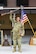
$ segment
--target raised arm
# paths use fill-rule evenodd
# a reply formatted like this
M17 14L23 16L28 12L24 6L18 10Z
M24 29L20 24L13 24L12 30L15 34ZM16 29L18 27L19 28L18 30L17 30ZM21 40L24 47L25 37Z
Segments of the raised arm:
M12 12L10 10L10 21L14 23L16 22L15 18L15 14L14 14L12 19Z
M12 13L10 11L10 20L12 23Z

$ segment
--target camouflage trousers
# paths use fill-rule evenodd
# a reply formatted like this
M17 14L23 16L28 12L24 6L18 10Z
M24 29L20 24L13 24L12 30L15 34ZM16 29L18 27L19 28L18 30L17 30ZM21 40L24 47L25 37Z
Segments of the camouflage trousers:
M22 38L19 34L18 32L18 34L14 32L13 35L13 45L15 49L18 42L18 47L20 50L21 46L21 38Z

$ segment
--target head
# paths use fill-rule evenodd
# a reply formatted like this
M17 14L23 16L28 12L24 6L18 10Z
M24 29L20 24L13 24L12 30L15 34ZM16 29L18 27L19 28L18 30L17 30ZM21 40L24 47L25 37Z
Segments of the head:
M18 16L14 19L18 22L20 21L20 17Z

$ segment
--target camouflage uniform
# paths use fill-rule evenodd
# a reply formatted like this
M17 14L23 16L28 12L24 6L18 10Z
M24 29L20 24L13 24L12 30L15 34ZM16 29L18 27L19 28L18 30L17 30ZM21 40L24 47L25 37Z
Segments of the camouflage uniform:
M24 25L21 24L21 22L17 22L16 20L12 19L11 14L10 15L10 19L14 24L14 26L11 32L13 32L13 39L14 49L16 52L16 40L18 43L19 52L21 49L21 32L24 36Z

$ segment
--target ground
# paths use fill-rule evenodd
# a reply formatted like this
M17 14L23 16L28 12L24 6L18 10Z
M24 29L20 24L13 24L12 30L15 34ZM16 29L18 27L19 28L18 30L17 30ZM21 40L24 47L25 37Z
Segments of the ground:
M36 46L31 46L27 44L22 44L22 52L20 52L22 53L18 52L18 50L14 53L13 52L13 46L9 46L5 47L6 46L2 47L4 46L0 46L0 54L31 54L36 54ZM18 46L17 48L18 49Z

